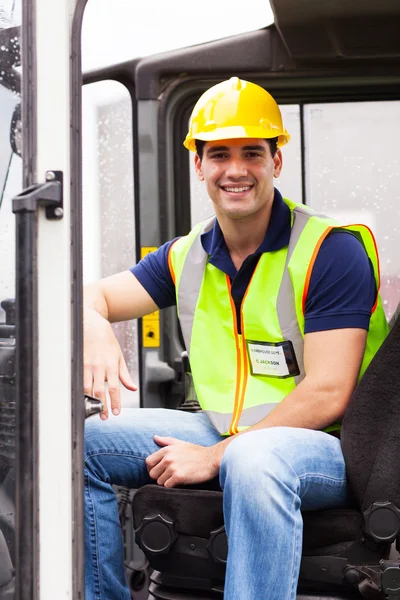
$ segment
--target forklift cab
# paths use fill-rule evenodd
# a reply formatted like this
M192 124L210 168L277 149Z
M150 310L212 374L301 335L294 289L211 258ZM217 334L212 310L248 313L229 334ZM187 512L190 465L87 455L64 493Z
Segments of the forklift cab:
M400 481L396 466L399 412L400 321L394 317L400 298L400 270L398 261L400 97L400 6L396 0L346 2L271 0L275 23L263 29L97 69L80 72L80 33L86 0L75 0L73 21L63 30L62 13L45 0L37 0L41 33L51 21L54 31L47 47L41 46L37 86L31 84L37 70L24 54L22 74L18 73L20 28L0 30L0 60L4 73L0 78L0 116L7 106L7 123L0 132L8 150L0 153L0 227L11 230L11 202L21 189L44 179L49 183L64 173L63 204L55 220L46 220L43 213L29 231L18 216L17 247L30 236L40 241L18 257L38 256L30 292L39 294L24 302L27 262L16 263L17 287L1 266L0 357L0 600L31 600L29 589L40 589L34 600L54 599L55 584L60 598L83 598L82 518L82 450L84 410L82 403L81 336L82 280L85 275L101 277L126 268L168 240L186 234L195 223L212 215L212 205L194 177L189 155L183 146L192 107L205 88L234 75L262 85L276 97L293 140L284 150L284 171L276 186L286 196L346 223L363 222L374 230L381 259L381 291L388 320L392 320L391 332L355 391L343 423L341 439L354 499L346 510L304 513L303 557L298 592L298 600L400 599L400 570L396 548L400 532ZM133 494L133 515L127 504L132 492L119 489L128 572L133 599L209 600L222 597L228 543L224 528L220 492L147 486ZM171 309L144 317L137 326L117 324L116 330L131 371L139 378L140 399L125 396L124 404L198 411L184 345L175 312ZM107 83L124 89L124 98L113 96L98 109L96 87ZM63 47L70 81L60 83L63 73L44 60ZM34 20L28 18L30 2L25 2L25 49L32 43ZM18 105L22 78L23 166L20 158ZM46 76L60 91L60 102L52 107ZM21 318L27 308L39 324L32 332ZM62 457L62 469L50 464L55 446ZM10 257L16 240L8 238L1 257ZM55 285L55 272L63 274L62 284ZM57 323L57 346L50 330ZM68 47L63 46L64 35L72 35ZM46 116L56 109L50 128ZM94 247L98 258L94 267L91 261ZM28 378L40 362L39 375ZM39 354L27 352L37 344ZM54 411L54 388L59 397ZM59 151L55 137L65 146ZM93 188L101 191L93 200ZM59 502L51 502L55 491Z

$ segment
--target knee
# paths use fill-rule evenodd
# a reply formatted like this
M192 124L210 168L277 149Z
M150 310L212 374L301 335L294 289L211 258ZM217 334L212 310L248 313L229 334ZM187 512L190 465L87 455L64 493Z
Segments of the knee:
M97 415L85 420L84 439L84 468L85 476L94 484L98 485L101 483L111 484L111 468L115 455L115 440L119 431L118 425L118 420L110 418L103 422Z
M103 422L97 415L86 419L84 427L84 456L85 462L91 458L101 454L107 453L113 450L116 438L121 432L120 423L117 418L110 418Z
M221 486L224 487L228 481L234 481L241 485L242 489L251 485L258 485L261 480L284 482L291 487L296 487L297 478L295 470L288 460L288 453L285 449L286 445L283 428L276 427L247 433L239 436L230 443L222 458L220 472Z

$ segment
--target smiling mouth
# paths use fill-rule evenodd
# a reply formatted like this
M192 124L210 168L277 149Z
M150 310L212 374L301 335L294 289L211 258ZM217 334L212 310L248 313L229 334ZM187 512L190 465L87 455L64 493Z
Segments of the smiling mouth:
M253 188L253 184L248 186L220 186L222 190L223 190L229 193L243 193L249 191Z

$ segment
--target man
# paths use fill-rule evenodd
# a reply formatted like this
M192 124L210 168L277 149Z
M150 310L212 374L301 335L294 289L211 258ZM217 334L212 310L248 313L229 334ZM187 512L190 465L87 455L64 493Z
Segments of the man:
M337 431L354 387L386 335L387 327L380 299L377 256L371 233L361 225L346 229L283 198L272 184L283 168L280 147L289 140L277 104L265 90L254 84L234 78L209 88L194 107L185 146L194 152L195 169L214 205L216 217L194 228L189 235L167 243L127 272L110 277L86 288L85 296L85 391L105 399L104 384L107 380L113 414L120 414L119 382L135 390L109 322L136 318L176 303L198 397L204 412L195 414L157 409L124 409L119 417L108 419L107 407L101 418L87 421L85 467L87 600L130 598L124 579L123 551L113 484L136 488L151 481L167 487L188 484L201 484L218 476L224 492L224 515L229 544L224 600L266 599L294 600L301 557L302 521L300 510L340 507L347 503L345 465L338 438L322 430ZM288 576L282 579L282 563Z

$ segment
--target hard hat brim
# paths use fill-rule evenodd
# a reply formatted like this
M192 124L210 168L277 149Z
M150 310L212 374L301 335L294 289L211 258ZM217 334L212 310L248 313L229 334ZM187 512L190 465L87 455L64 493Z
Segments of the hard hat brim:
M290 136L286 130L283 131L269 128L268 129L261 127L249 127L231 126L233 127L218 128L210 132L200 132L192 137L188 135L183 143L186 148L191 151L196 152L196 147L195 140L198 139L205 142L232 139L244 139L248 138L259 139L267 139L278 138L278 148L289 142Z

